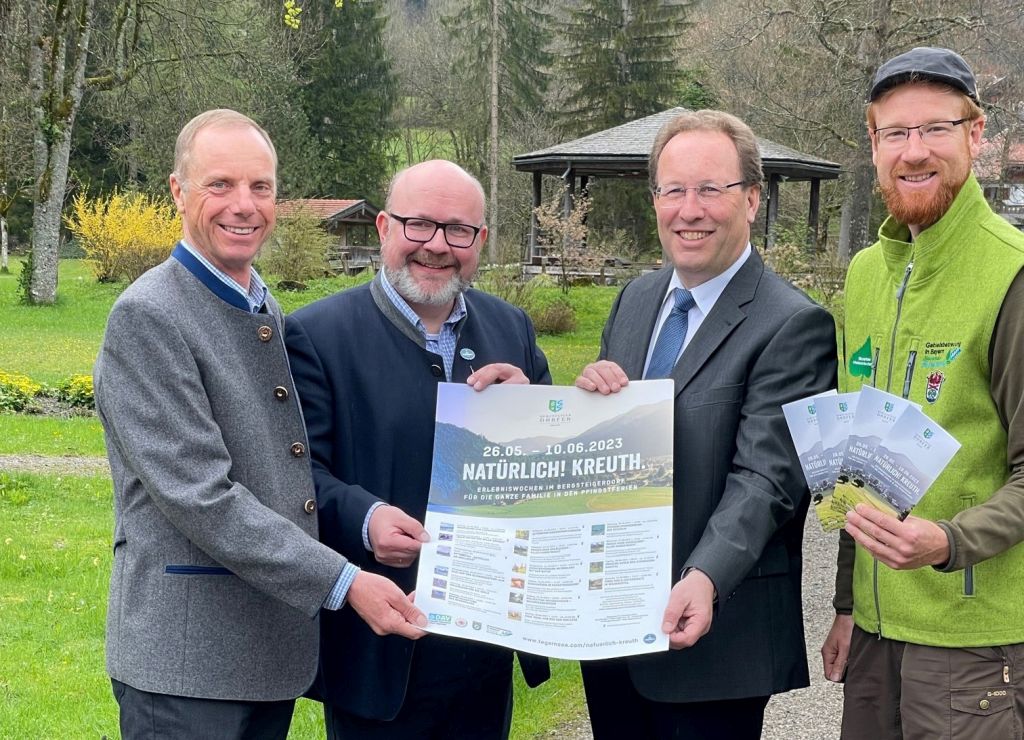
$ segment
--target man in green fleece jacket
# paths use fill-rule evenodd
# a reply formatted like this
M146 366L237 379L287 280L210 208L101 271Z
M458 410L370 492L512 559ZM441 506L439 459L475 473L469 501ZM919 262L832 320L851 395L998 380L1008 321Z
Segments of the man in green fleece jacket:
M961 449L904 522L861 504L849 514L840 545L833 626L821 650L827 679L841 681L845 672L843 739L974 738L988 740L1020 738L1024 711L1024 473L1024 236L991 211L970 168L980 148L985 121L973 73L961 57L946 49L916 48L882 64L870 92L867 119L879 186L891 215L880 228L878 243L856 255L847 274L846 324L839 380L844 392L869 384L910 399L963 443Z

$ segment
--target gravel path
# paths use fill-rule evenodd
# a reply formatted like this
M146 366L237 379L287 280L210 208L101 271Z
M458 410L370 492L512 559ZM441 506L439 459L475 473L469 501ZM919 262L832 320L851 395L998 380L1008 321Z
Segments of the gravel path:
M842 705L842 688L823 679L819 649L832 623L834 613L831 604L838 533L824 533L812 512L805 525L803 582L804 617L811 687L773 697L767 708L762 739L767 740L838 740ZM548 732L546 736L562 740L593 740L584 706L581 715Z
M0 471L13 472L42 473L60 475L99 475L109 473L109 467L106 457L79 457L75 456L59 457L25 454L23 455L0 455Z

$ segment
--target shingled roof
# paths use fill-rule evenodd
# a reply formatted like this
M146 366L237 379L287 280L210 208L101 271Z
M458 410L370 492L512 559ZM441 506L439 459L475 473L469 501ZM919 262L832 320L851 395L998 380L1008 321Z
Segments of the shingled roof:
M300 211L305 211L317 216L322 220L330 222L347 219L356 216L364 216L372 220L380 209L364 199L296 199L279 202L276 207L278 217L284 217L291 216Z
M612 176L647 177L647 160L656 135L664 124L688 109L676 107L662 112L577 139L514 157L513 164L518 171L537 171L559 176L571 166L576 176ZM835 179L840 175L840 165L827 160L803 153L769 140L758 137L765 175L781 175L793 180L804 180L812 178Z

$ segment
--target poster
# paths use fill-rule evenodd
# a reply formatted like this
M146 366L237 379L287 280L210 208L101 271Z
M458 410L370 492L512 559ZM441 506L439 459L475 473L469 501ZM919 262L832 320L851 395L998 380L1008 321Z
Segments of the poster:
M429 631L564 659L597 659L667 650L669 641L660 628L672 581L671 569L674 383L670 380L633 381L619 393L603 396L571 387L497 385L478 392L463 384L439 385L432 477L425 526L431 540L423 545L419 559L416 604L427 615Z

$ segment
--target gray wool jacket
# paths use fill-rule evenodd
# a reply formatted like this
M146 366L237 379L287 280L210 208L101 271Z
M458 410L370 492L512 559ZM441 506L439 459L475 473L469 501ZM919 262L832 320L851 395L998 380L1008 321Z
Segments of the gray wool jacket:
M136 280L114 304L94 372L96 404L105 432L114 486L114 557L107 622L106 660L109 676L140 690L181 696L254 701L291 699L305 692L314 678L318 655L318 613L346 560L317 541L316 505L303 420L283 344L283 318L275 300L268 298L267 313L251 314L224 301L173 257Z

